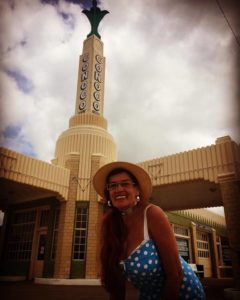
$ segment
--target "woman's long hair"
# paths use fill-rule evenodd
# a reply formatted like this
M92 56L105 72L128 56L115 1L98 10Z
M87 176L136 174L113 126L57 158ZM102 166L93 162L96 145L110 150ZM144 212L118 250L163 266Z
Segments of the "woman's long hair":
M109 293L113 292L119 289L119 284L121 284L123 276L123 271L120 265L120 262L124 255L127 236L127 231L121 214L118 209L113 207L108 208L102 220L101 229L101 246L100 250L101 272L101 280L102 284ZM135 177L125 169L114 169L108 176L106 182L107 183L110 177L123 172L127 173L135 184L138 185L138 183ZM105 188L105 202L110 201L109 192Z

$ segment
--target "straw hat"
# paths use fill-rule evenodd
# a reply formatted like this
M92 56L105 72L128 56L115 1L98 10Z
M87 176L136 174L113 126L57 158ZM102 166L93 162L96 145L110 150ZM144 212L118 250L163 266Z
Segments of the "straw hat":
M114 170L115 169L124 169L126 170L135 176L139 184L140 189L141 191L140 195L144 200L148 200L151 195L152 191L152 185L151 180L149 175L144 169L137 165L127 162L117 161L119 162L112 162L105 165L100 168L96 173L93 178L93 185L97 193L102 197L104 197L104 192L106 184L106 180L110 172Z

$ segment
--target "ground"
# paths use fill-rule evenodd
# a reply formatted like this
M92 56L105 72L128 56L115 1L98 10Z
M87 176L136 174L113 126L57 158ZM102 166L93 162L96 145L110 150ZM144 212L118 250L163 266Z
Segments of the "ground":
M26 282L0 282L0 290L1 300L20 300L24 299L31 300L76 300L107 300L108 296L104 290L99 286L86 286L54 285L48 285L36 284L33 282L28 281ZM215 279L203 279L203 285L205 289L207 300L224 300L224 289L228 287L233 287L233 281L229 279L223 279L219 280ZM129 287L127 291L127 300L137 300L137 294L134 289Z

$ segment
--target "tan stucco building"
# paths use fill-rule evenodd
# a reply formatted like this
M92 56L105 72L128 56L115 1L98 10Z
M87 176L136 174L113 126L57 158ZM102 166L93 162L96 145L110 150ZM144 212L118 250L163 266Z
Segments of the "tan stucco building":
M103 41L93 33L84 41L83 50L80 56L75 113L69 120L69 128L60 135L56 143L55 156L50 164L8 149L1 148L0 183L0 209L5 213L0 242L0 277L20 276L30 279L38 277L55 278L98 278L99 271L98 258L98 226L103 210L101 200L93 189L91 180L97 169L104 164L116 160L116 144L107 129L107 121L104 117L104 88L105 58L103 52ZM233 276L240 283L239 259L240 255L240 190L240 155L239 146L229 136L217 138L213 145L143 162L139 164L147 170L152 178L153 185L152 202L162 207L166 212L173 227L179 247L180 254L190 262L203 266L205 277L226 277ZM224 206L226 219L201 208L214 206Z

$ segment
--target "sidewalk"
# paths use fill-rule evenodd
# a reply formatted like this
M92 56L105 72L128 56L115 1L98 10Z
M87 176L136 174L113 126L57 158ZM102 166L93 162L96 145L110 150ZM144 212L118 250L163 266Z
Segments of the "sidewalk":
M98 300L107 300L108 296L101 286L97 285L88 285L90 286L82 285L57 285L37 284L30 281L25 281L21 282L0 282L0 294L1 300L24 300L22 299L31 300ZM230 279L226 279L204 278L202 282L206 292L207 300L224 300L224 289L229 287L233 287L233 281ZM128 286L126 300L137 300L137 295L136 291L132 288Z

